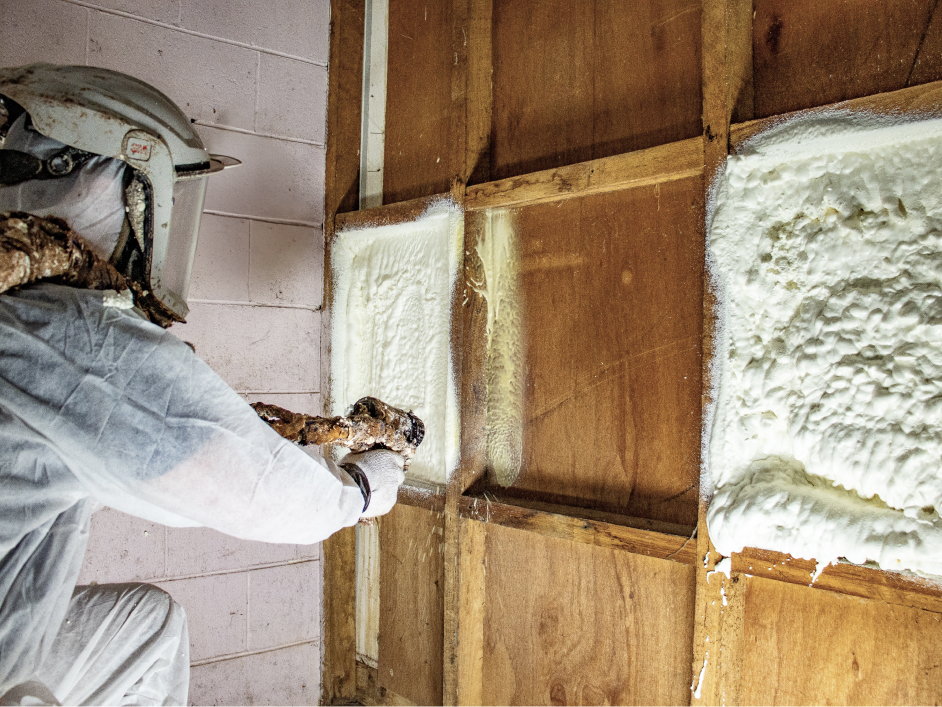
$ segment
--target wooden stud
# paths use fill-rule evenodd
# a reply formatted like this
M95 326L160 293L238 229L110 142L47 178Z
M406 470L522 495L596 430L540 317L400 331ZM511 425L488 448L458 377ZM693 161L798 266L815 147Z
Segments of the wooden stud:
M703 140L699 137L647 149L534 173L469 187L465 207L470 211L492 208L531 205L661 183L698 175L703 171Z
M486 560L485 547L487 528L485 524L462 518L460 522L460 583L458 589L458 618L456 642L458 647L456 685L456 704L467 705L483 704L484 613L485 589L485 570Z
M329 589L323 593L324 609L324 630L322 639L324 647L321 682L321 703L326 704L344 703L354 699L356 687L355 624L355 565L356 545L354 528L345 528L325 540L322 547L324 567L324 586Z
M334 214L358 208L359 160L357 151L348 148L359 143L362 82L362 64L365 0L331 0L330 48L330 70L328 89L328 136L325 161L325 254L329 256L329 244L334 236ZM323 610L324 624L322 642L321 703L328 704L351 701L356 695L355 583L355 530L347 527L325 540L322 546L324 577ZM332 295L329 257L325 257L325 277L323 326L321 340L321 381L330 381L330 314ZM329 393L324 396L324 413L328 412L331 405Z
M444 594L443 705L456 704L458 685L458 647L459 597L461 578L460 566L462 549L460 541L460 520L458 510L458 500L462 492L463 471L460 467L453 472L446 485L444 532ZM460 380L463 367L464 326L461 299L464 288L463 276L459 275L456 279L452 302L452 326L451 331L452 371L456 380ZM455 203L463 204L465 200L465 182L459 171L452 180L451 195ZM458 7L465 0L456 0L456 15L462 17L466 23L467 15ZM462 150L455 153L454 160L461 160L460 169L464 169L463 141ZM466 56L466 52L461 54L456 53L456 61L460 61L460 57ZM460 128L463 135L464 125L462 121ZM459 450L461 445L459 429ZM455 38L461 33L456 31Z
M703 4L701 39L702 43L703 119L704 130L703 157L705 185L708 190L715 179L721 178L728 152L730 120L738 105L742 114L750 114L752 74L752 2L748 0L706 0ZM740 584L739 579L712 572L720 556L715 553L708 532L706 518L708 499L701 493L698 515L696 598L695 605L691 704L719 704L724 702L724 689L739 690L726 683L734 683L740 659L742 613L740 601L728 606L733 583ZM716 297L709 274L705 268L702 350L702 408L705 413L712 404L712 381L710 377L714 347Z
M669 560L687 565L694 565L696 545L691 536L670 535L629 526L511 505L490 500L486 497L464 497L460 498L460 513L462 517L484 523L519 529L545 536L603 547L625 550L635 554ZM575 514L580 509L571 509Z

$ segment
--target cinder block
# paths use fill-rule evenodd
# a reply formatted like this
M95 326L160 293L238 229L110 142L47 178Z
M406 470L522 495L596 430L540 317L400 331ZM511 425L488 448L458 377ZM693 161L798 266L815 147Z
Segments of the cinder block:
M201 221L199 237L189 293L189 297L194 298L245 302L249 300L249 259L250 229L249 220L204 214Z
M167 528L167 576L183 576L244 569L266 564L291 561L300 558L299 547L309 547L286 544L278 544L241 540L207 528Z
M187 325L173 325L171 332L184 340L194 344L196 352L237 392L317 392L320 387L319 345L320 339L320 312L304 309L256 306L224 305L192 302Z
M243 398L249 403L262 402L279 406L287 409L293 412L316 416L323 415L323 401L320 393L299 394L257 393L243 394Z
M318 562L312 561L251 571L249 575L249 633L248 646L250 650L260 649L318 638L320 629L321 575Z
M251 225L251 252L249 278L249 296L251 301L272 304L291 304L313 306L320 306L323 298L324 256L323 232L318 228L294 226L254 221Z
M323 63L328 60L329 14L329 0L279 0L275 2L259 2L255 0L228 0L224 3L201 0L183 0L181 22L184 27L213 36L227 39Z
M322 543L318 543L311 545L297 545L299 559L308 559L321 560L321 555ZM319 586L322 588L322 565L318 565L318 571L321 578ZM318 596L319 596L318 600L322 606L322 589L321 589Z
M85 64L88 9L56 0L0 0L0 45L2 52L0 63L4 66L16 66L39 62L70 64Z
M310 140L323 144L325 131L327 92L327 68L274 55L262 53L260 56L256 126L258 132Z
M228 155L242 160L243 165L214 176L208 184L205 208L241 216L298 221L318 225L322 223L323 213L325 163L325 149L319 146L269 138L203 126L196 127L211 152Z
M89 64L122 71L150 83L176 102L189 118L247 129L253 129L256 84L257 54L251 50L191 35L120 16L94 11L89 20Z
M86 0L96 6L125 12L138 16L171 24L178 24L180 12L180 0Z
M125 514L105 506L92 516L88 547L78 580L79 584L145 581L166 576L165 563L165 530L164 526Z
M320 689L320 655L319 644L313 643L191 667L189 701L190 705L318 705Z
M246 651L247 578L245 573L232 573L164 582L157 585L166 591L186 610L190 643L190 659L196 661Z

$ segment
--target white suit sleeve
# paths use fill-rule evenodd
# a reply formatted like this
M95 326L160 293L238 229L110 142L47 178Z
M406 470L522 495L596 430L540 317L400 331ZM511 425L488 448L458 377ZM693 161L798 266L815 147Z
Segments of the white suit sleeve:
M168 525L203 525L241 538L284 543L314 543L357 521L363 508L362 494L349 477L332 462L282 439L180 339L131 313L102 305L102 293L50 285L38 285L0 296L0 400L28 424L49 438L72 473L97 500L128 513Z

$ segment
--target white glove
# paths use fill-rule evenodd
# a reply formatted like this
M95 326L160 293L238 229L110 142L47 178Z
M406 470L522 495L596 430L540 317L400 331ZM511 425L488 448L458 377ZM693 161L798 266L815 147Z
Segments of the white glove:
M392 509L397 500L398 490L405 480L404 469L404 460L402 456L389 450L381 449L357 453L352 453L343 458L341 465L345 469L350 465L362 472L369 484L370 493L369 504L360 517L369 518L384 515Z

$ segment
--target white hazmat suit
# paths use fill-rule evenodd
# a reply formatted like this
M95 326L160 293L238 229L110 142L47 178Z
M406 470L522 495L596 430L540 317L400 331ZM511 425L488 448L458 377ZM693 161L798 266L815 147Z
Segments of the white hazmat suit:
M356 522L364 511L364 495L348 474L331 461L281 438L183 342L133 311L108 305L113 294L39 283L0 295L0 704L185 704L188 690L189 650L184 610L159 588L138 584L75 587L87 541L91 513L100 503L169 526L207 526L243 539L300 544L315 543ZM125 163L97 156L67 178L27 182L0 189L0 209L64 217L104 259L110 258L125 216L121 184ZM385 450L352 456L350 460L370 477L374 492L366 515L381 515L395 504L397 486L403 482L402 458ZM10 129L4 145L45 159L65 146L30 129L22 115Z
M363 511L363 496L350 477L332 462L282 439L181 340L131 311L104 305L104 293L41 283L0 296L0 652L0 696L25 681L41 682L62 702L147 704L185 702L188 650L183 613L159 589L137 585L73 590L85 549L91 512L96 502L168 526L206 526L248 540L315 544L341 528L355 524Z

